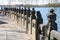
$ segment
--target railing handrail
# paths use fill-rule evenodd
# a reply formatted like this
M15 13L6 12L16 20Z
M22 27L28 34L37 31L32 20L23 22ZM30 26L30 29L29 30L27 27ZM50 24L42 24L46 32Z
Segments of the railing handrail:
M60 33L54 30L51 31L50 40L54 40L54 38L57 38L55 39L60 40Z

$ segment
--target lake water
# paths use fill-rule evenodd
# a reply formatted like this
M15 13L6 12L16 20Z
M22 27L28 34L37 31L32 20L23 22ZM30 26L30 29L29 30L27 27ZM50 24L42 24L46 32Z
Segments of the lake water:
M36 11L40 11L43 18L43 21L45 25L47 22L47 14L48 14L50 9L52 8L56 11L54 11L57 16L57 20L56 21L58 28L59 33L60 31L60 7L34 7Z

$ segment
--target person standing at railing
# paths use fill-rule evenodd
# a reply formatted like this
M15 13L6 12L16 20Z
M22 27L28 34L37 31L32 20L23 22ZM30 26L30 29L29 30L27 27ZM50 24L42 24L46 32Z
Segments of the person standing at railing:
M47 25L45 25L45 28L44 35L45 33L44 37L45 35L45 40L50 40L50 34L51 30L56 30L57 32L57 23L55 22L56 20L56 14L55 14L53 9L52 8L48 14L47 13L48 21Z

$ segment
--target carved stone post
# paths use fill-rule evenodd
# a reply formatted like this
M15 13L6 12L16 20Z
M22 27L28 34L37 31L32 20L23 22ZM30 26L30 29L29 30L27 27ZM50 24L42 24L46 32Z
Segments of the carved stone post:
M19 7L17 14L17 22L20 23L21 22L20 18L21 20L21 12L20 14L21 9Z
M30 34L32 34L32 11L30 11L30 28L31 26L30 30Z
M32 33L32 27L35 25L33 24L37 22L33 22L37 20L35 20L36 18L35 13L35 9L33 7L31 15L33 16L31 16L32 20L31 18L32 22L31 25L32 23L31 31L31 35Z
M57 23L55 22L56 20L56 14L55 14L53 9L51 9L47 16L48 18L48 22L46 26L45 27L45 31L46 29L45 34L45 40L50 40L50 34L51 30L56 30L57 32Z
M36 19L35 12L36 12L34 8L32 10L32 14L31 12L32 16L32 24L31 22L32 25L31 30L32 36L32 40L36 40Z
M4 10L4 14L8 15L6 13L6 8L4 8L3 12Z
M12 8L9 8L10 14L11 16L11 20L13 17L13 13L12 15L13 7L11 11L10 9Z
M17 7L16 14L16 20L18 24L18 9Z
M21 23L23 26L23 22L24 14L24 9L22 7L21 12L21 16L22 14L21 19Z
M22 14L21 13L21 9L19 7L19 22L21 25L21 18Z
M15 17L15 9L14 7L12 12L13 16L13 21Z
M42 34L42 30L41 27L42 29L41 24L43 24L43 21L40 11L37 11L37 15L36 22L36 40L42 40L42 37L39 36Z
M27 11L26 7L25 6L24 13L24 19L23 17L24 21L23 19L23 25L25 25L26 18L27 16L26 17Z
M26 21L25 19L26 23L26 33L28 33L28 10L26 10Z
M5 9L6 16L8 16L7 12L7 8L3 8Z
M24 24L24 9L22 7L22 27Z
M21 25L23 22L22 23L23 16L23 7L21 10Z
M16 24L17 22L17 8L15 8L14 13L14 17Z
M10 8L8 8L8 12L10 19L11 17L12 11L11 13L12 9L10 11Z
M16 17L16 7L14 10L14 20Z
M28 34L31 34L31 21L32 23L31 16L31 11L29 7L28 9Z

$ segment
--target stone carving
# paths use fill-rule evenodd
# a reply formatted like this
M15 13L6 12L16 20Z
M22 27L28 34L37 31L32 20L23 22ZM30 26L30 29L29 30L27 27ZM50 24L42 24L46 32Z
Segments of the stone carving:
M39 27L39 33L41 33L41 29L40 24L43 24L43 21L40 11L37 11L37 21L36 19L37 23L37 27Z
M36 19L35 12L36 12L34 8L32 8L31 16L32 14L31 18L32 16L32 27L35 27L36 25Z
M27 12L28 10L27 15L28 19L28 23L30 23L30 15L31 11L29 7L28 8Z
M43 21L40 11L37 11L37 15L36 22L36 40L40 40L41 29L40 24L43 24Z
M28 17L30 17L30 13L31 11L29 7L28 8L28 14L27 12Z
M32 15L32 19L36 19L35 12L35 10L36 9L32 8L32 13L31 13Z

